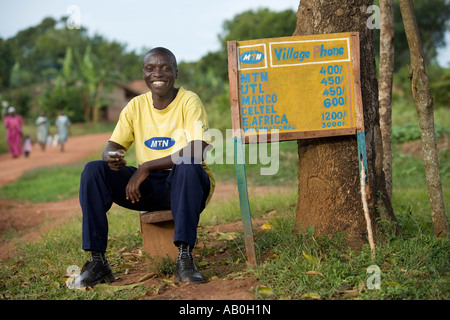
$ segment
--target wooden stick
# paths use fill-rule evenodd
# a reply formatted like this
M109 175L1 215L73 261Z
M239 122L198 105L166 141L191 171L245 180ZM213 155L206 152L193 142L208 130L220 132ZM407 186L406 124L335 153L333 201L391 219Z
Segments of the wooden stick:
M373 236L371 221L369 214L367 199L366 184L365 179L366 181L366 174L364 166L364 161L360 161L361 166L360 177L361 186L361 190L362 200L363 204L364 214L366 221L368 235L368 239L369 243L372 253L372 258L375 258L375 245L374 241Z

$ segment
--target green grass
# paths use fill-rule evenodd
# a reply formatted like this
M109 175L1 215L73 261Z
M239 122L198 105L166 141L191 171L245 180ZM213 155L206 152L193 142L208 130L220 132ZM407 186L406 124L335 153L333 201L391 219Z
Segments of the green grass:
M419 124L416 122L411 122L401 126L393 126L392 131L392 141L395 143L401 143L409 141L419 140L421 138ZM437 139L441 137L443 133L450 134L450 130L448 127L444 127L436 123L435 126L435 135Z
M448 300L450 296L450 274L449 270L450 252L450 242L448 238L436 238L431 232L422 230L421 225L429 223L406 212L396 212L405 235L377 243L377 253L375 259L371 258L370 248L366 246L358 253L345 248L344 242L338 237L313 237L311 233L301 234L292 234L294 215L293 211L285 217L273 221L273 228L256 239L257 247L263 254L263 262L250 272L270 289L271 294L268 298L261 294L259 298L282 299L351 299L365 300L436 299ZM374 283L370 278L373 273L368 273L368 267L373 265L379 268L380 289L370 287Z
M250 276L259 280L263 285L255 289L255 298L260 299L390 299L449 299L449 279L450 243L448 239L436 238L430 231L429 221L408 211L396 212L403 234L377 243L377 256L372 260L368 245L357 253L345 247L341 237L314 237L311 232L300 234L291 233L294 226L296 197L292 195L284 195L277 205L277 213L271 213L271 229L254 234L259 265L248 269L242 263L245 258L245 247L242 235L231 242L223 239L216 239L224 242L223 248L229 246L232 256L218 263L232 266L235 274ZM66 288L64 283L67 279L66 270L71 265L82 266L87 256L80 248L81 221L76 217L72 222L44 234L42 240L30 243L20 248L20 255L15 256L0 267L0 297L8 299L55 299L62 300L84 299L89 300L126 299L137 299L150 289L141 285L125 286L114 290L103 287L85 292ZM115 208L109 213L110 237L107 255L113 268L118 276L124 273L127 266L120 254L123 250L130 251L142 245L137 215L120 208ZM371 264L380 268L380 289L370 289L368 283L371 274L366 271ZM270 199L258 207L252 206L254 217L266 216L272 208ZM205 264L199 264L200 270L211 277L214 273L214 265ZM225 203L211 204L211 210L228 212ZM214 252L199 250L206 261ZM227 220L236 221L237 217L230 216ZM204 237L204 231L200 231L199 238ZM171 276L166 274L160 278Z
M399 208L409 208L408 210L423 217L430 217L430 207L425 177L425 171L423 159L395 152L393 159L393 205L394 209ZM440 173L445 205L447 209L447 215L450 204L450 149L440 150L439 157Z
M145 292L145 288L139 286L127 288L121 291L119 297L110 291L84 291L69 289L64 285L68 278L66 271L71 266L82 267L87 258L86 253L80 248L81 218L75 218L73 221L44 234L40 242L32 242L20 248L21 254L15 256L0 267L0 299L56 299L61 300L72 299L131 299ZM124 268L119 250L131 250L143 244L139 231L139 219L137 214L133 215L130 211L114 208L109 212L109 219L111 236L109 240L108 258L113 269L118 272Z
M72 198L78 196L79 188L80 176L86 163L92 160L98 160L102 150L100 150L82 161L72 164L32 170L24 174L17 180L0 188L0 198L34 203L58 201ZM134 146L126 153L127 165L136 166L136 159L134 151Z
M78 194L80 177L82 170L81 165L72 165L68 166L59 166L36 170L26 173L17 181L5 186L0 189L0 198L12 199L20 201L27 201L35 203L63 200L71 198Z
M267 213L277 211L281 208L285 209L296 206L297 190L294 186L288 193L269 193L264 195L248 197L252 213L252 218L260 217ZM228 200L217 201L207 207L202 213L200 217L200 225L207 226L221 224L236 221L241 218L239 199L232 199Z
M392 119L393 125L401 127L410 123L418 123L418 119L417 112L416 108L413 102L409 101L404 96L399 98L394 98L392 102ZM434 122L438 125L444 127L449 128L450 121L449 114L449 108L445 107L438 108L434 107Z
M279 155L278 160L275 152L270 145L265 144L259 145L244 145L244 150L246 167L245 167L247 179L251 185L290 185L297 182L298 159L297 152L297 141L285 141L279 143ZM215 176L218 181L230 181L234 182L236 178L236 169L234 163L233 152L231 152L231 159L226 160L226 147L224 147L224 156L218 157L223 162L210 164ZM264 174L260 174L270 169L276 170L276 175ZM233 150L233 141L227 141L226 143L231 146L231 150ZM251 157L250 154L257 155L257 157Z

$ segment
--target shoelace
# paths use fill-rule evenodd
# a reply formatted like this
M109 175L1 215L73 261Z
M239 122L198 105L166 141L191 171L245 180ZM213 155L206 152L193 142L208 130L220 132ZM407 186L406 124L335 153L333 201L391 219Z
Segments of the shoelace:
M190 269L197 270L193 260L193 257L190 248L189 244L188 246L183 246L179 248L179 252L177 258L177 262L179 262L182 268L185 269Z

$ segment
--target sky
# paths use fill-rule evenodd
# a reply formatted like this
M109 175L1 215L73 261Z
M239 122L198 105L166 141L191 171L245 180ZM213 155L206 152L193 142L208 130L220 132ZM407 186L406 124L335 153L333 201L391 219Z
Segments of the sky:
M0 0L0 37L6 39L15 36L17 32L38 24L46 17L50 16L58 20L64 15L73 17L69 21L70 27L76 27L78 23L83 27L87 28L90 35L97 33L109 40L113 40L127 45L127 51L135 50L139 53L145 48L163 46L173 51L179 61L196 61L209 52L216 51L220 48L218 36L223 30L223 22L231 19L237 14L250 9L268 8L274 11L289 9L297 11L299 0L228 0L224 1L210 0L165 0L160 1L148 0L69 0ZM438 62L443 66L450 66L450 32L447 32L447 47L439 51Z

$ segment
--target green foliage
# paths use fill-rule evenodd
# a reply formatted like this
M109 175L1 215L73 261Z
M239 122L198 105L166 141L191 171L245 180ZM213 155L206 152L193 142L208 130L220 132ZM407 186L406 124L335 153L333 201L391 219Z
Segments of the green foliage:
M450 109L450 68L442 68L436 63L430 65L427 70L427 74L429 78L430 84L430 92L433 99L433 107L436 109L443 108Z
M259 9L257 10L249 10L235 16L233 19L225 21L223 25L223 32L219 36L219 40L222 44L220 50L208 53L197 62L191 63L179 63L179 70L180 68L178 83L183 86L196 92L200 97L204 103L209 114L210 120L210 126L222 130L232 127L230 117L223 117L224 112L229 112L228 70L227 53L227 41L232 40L245 40L261 38L280 37L292 35L296 25L296 17L295 12L291 10L287 10L279 12L274 12L267 9Z
M450 150L448 149L443 149L439 154L440 174L442 182L443 181L450 181Z
M425 56L425 59L429 64L435 60L437 53L436 49L445 46L445 34L448 30L450 19L450 0L433 0L431 1L414 1L414 9ZM395 53L394 60L394 68L397 70L409 63L410 59L409 49L403 25L399 4L399 0L394 0L394 49ZM375 29L374 38L374 44L375 50L378 55L379 49L379 29Z
M18 114L23 115L27 114L32 107L32 97L33 99L32 93L26 88L16 88L18 89L8 91L4 95L0 94L0 101L4 100L9 102L9 105L15 107ZM5 111L7 110L2 110Z
M14 59L12 51L12 45L4 40L0 38L0 88L3 87L9 87L12 68L14 64Z
M126 45L115 42L111 42L98 35L89 38L86 29L66 29L66 17L58 21L51 18L45 18L39 25L22 30L15 36L5 41L0 38L0 52L1 56L0 69L0 86L11 89L5 97L13 106L19 106L20 114L25 117L34 117L43 110L47 111L50 116L58 114L60 110L64 108L73 121L91 120L91 109L93 105L98 109L104 102L101 97L102 89L119 79L126 81L139 78L141 73L141 55L133 51L129 52L125 51ZM17 90L28 90L30 98L34 98L36 92L44 91L33 103L39 103L40 110L34 110L30 115L31 107L25 107L23 102L17 99Z
M201 99L208 113L209 126L220 130L224 130L227 128L231 128L231 117L224 117L223 115L229 112L229 98L228 83L215 73L215 70L211 67L203 70L201 65L197 63L187 63L181 62L179 65L178 85L182 86L197 93ZM211 66L216 65L213 62Z
M83 54L89 46L91 46L93 55L101 57L100 67L109 71L120 73L127 79L133 79L141 73L140 62L140 55L133 52L126 52L126 44L121 44L114 41L111 42L99 35L89 37L85 28L77 29L70 29L66 28L66 16L58 21L52 18L46 18L39 25L22 30L15 36L7 40L6 43L11 46L11 55L15 62L19 63L22 69L27 70L31 76L20 85L29 85L39 83L46 79L42 76L50 69L58 71L62 70L64 58L69 47L73 49L73 56L76 58Z
M419 125L417 122L412 122L401 126L392 126L392 141L395 143L401 143L409 141L418 140L422 137L421 136ZM442 136L443 133L450 133L449 129L441 126L441 125L435 123L435 135L437 139Z
M450 109L450 95L448 94L450 89L450 68L445 68L441 67L436 63L432 63L427 66L427 76L429 80L430 93L433 99L433 108L435 113L442 109ZM411 91L411 86L410 73L407 67L403 66L394 73L393 83L394 85L392 98L393 112L397 112L399 108L401 109L399 113L404 114L406 108L409 108L416 115L416 111ZM435 117L435 121L442 121L447 120ZM414 121L418 121L415 115Z
M39 96L39 102L40 110L45 112L49 117L54 118L59 114L61 110L65 110L65 114L70 118L72 122L80 122L84 121L83 104L83 99L84 93L81 87L74 86L67 87L47 87L45 91Z
M245 40L267 38L289 36L293 34L296 24L296 13L291 10L286 10L279 12L273 12L266 8L255 10L249 10L236 15L232 20L228 20L223 23L223 32L219 37L222 43L222 48L226 48L226 42L232 40L241 41Z

